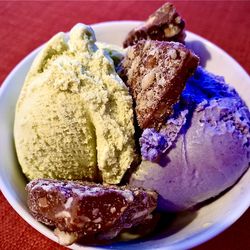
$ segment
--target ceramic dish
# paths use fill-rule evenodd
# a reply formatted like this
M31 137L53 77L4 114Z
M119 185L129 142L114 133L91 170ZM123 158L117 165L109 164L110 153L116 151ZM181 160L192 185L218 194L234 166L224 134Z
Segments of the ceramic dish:
M182 213L175 217L169 225L158 234L146 239L115 243L111 246L81 246L77 244L71 245L70 248L75 249L110 249L108 248L123 249L187 249L196 246L210 239L224 230L236 221L250 205L250 170L248 170L240 180L229 190L218 198L202 207L197 212ZM40 232L52 240L58 242L52 231L45 226L38 222L30 215L26 204L25 179L18 164L15 151L13 137L13 122L16 102L26 75L33 60L41 48L41 46L20 62L5 80L0 90L0 115L1 119L0 126L0 184L1 190L6 198L19 215L33 227ZM205 68L213 73L224 76L226 81L234 86L248 106L250 106L250 79L248 75L240 65L232 58L222 50L207 40L190 32L187 32L187 46L193 49L201 58L201 63ZM96 35L98 41L121 45L123 40L128 32L140 23L133 21L118 21L114 22L107 22L93 25Z

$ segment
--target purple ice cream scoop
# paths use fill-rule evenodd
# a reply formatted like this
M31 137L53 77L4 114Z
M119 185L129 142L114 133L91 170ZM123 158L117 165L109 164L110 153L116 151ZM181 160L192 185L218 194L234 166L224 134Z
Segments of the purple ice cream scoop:
M209 73L199 66L193 77L188 80L186 88L183 92L180 101L175 107L173 116L168 119L163 127L158 131L151 129L144 130L140 140L142 158L142 162L138 168L132 175L130 179L130 185L139 186L156 190L159 194L159 201L158 205L159 209L166 211L178 211L188 209L201 202L217 195L234 184L247 169L250 161L250 113L248 109L236 92L225 83L223 78Z

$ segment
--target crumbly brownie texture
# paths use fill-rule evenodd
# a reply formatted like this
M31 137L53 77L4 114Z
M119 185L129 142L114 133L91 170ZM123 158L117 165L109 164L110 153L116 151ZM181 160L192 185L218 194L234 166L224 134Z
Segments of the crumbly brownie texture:
M129 88L135 103L135 110L139 126L143 129L152 127L159 128L166 117L172 113L172 107L179 99L180 95L184 88L186 80L193 74L198 65L199 61L198 57L182 44L173 42L147 40L143 40L132 46L128 47L127 53L121 65L121 74Z
M176 11L175 7L170 3L166 3L152 14L149 17L142 25L130 31L125 40L123 44L124 48L137 43L139 40L146 39L156 40L163 41L172 41L184 43L185 35L184 29L185 27L185 22L181 17Z
M79 240L83 241L96 240L108 240L117 236L122 229L131 227L139 224L148 218L157 205L157 194L152 191L147 191L137 188L111 186L109 185L92 184L84 182L62 181L48 179L38 179L30 182L26 187L28 194L28 206L33 216L39 221L50 226L56 227L54 232L58 239L60 244L65 245L69 245Z

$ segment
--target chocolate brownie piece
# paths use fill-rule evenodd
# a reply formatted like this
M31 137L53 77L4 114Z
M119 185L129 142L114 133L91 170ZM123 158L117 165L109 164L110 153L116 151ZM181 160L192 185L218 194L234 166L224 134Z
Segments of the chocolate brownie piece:
M154 127L156 129L160 127L165 118L172 113L172 107L179 99L180 95L184 88L186 80L193 74L199 62L198 57L182 44L173 42L147 40L143 40L132 46L128 47L127 53L124 58L121 64L121 68L122 76L130 90L135 103L135 111L138 123L141 129Z
M148 191L137 188L131 188L126 186L122 187L107 185L93 184L85 182L69 181L63 181L48 179L38 179L30 182L26 188L28 192L28 206L33 216L39 221L50 226L56 227L54 233L58 238L60 244L67 245L79 240L85 241L94 240L105 240L114 238L123 228L129 228L142 222L147 218L156 207L157 203L157 194L152 191Z
M185 27L185 22L177 12L174 6L170 3L166 3L152 14L149 17L141 26L137 27L130 31L123 43L124 48L134 44L143 39L147 40L147 39L163 41L173 41L177 42L184 43L185 35L184 29Z

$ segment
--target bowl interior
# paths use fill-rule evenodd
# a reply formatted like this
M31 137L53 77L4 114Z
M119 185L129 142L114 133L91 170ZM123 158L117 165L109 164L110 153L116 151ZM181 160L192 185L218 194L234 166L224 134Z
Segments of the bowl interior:
M116 243L113 247L121 249L133 249L136 247L142 247L146 249L158 248L165 249L187 249L199 244L215 236L229 226L240 217L249 206L250 202L249 192L250 186L250 170L248 170L236 185L227 192L212 202L204 206L195 212L183 213L177 216L166 229L159 234L146 240L138 240L127 242ZM0 90L0 115L1 119L0 128L0 186L3 193L14 209L31 225L36 229L52 240L57 241L51 230L39 223L35 221L28 211L26 204L26 194L25 190L26 180L22 174L16 157L13 136L13 125L15 110L15 106L26 75L33 60L40 49L39 47L29 55L12 71L3 84ZM227 82L233 85L250 108L250 80L248 75L241 67L238 63L223 51L208 41L188 31L187 36L187 46L193 49L201 58L201 64L208 70L216 74L224 76ZM139 24L139 22L131 21L109 22L93 25L96 35L98 41L121 45L128 31ZM74 243L71 248L78 249L95 249L92 247L84 247ZM112 246L99 247L102 248L112 248Z

